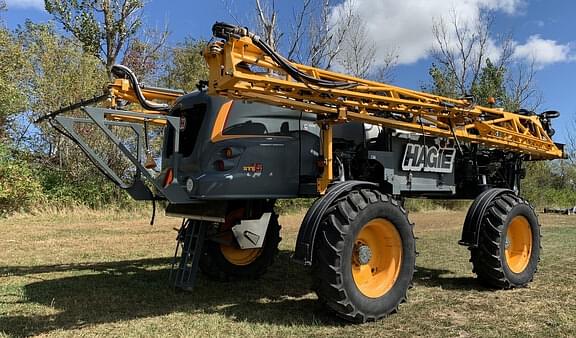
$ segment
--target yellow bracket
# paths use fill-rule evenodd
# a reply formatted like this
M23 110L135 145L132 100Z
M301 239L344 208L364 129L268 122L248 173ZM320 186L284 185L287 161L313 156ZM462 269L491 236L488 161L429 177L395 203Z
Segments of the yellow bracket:
M321 194L325 193L329 185L333 179L333 127L331 122L327 121L325 122L321 122L321 130L322 152L323 161L322 165L323 169L322 173L317 180L317 191Z

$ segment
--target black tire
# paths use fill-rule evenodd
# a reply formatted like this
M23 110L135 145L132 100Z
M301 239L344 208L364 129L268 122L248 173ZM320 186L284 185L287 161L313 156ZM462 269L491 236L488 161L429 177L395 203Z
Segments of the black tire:
M505 289L525 286L532 281L538 265L540 252L540 226L534 210L527 201L511 193L505 193L492 200L488 206L481 222L478 247L471 249L471 261L473 265L473 272L477 275L479 280L488 286ZM527 221L526 227L531 230L527 237L532 239L529 254L525 255L525 267L513 271L506 255L507 245L511 245L508 238L509 228L517 217L522 217L519 219Z
M257 257L249 263L244 265L238 265L230 262L222 252L222 248L221 244L209 240L204 243L204 249L199 264L201 271L208 277L215 280L223 281L256 279L265 273L267 269L273 262L278 252L278 245L280 241L280 226L278 222L278 215L272 212L263 245Z
M314 287L320 301L324 303L339 316L349 321L356 322L362 322L379 319L397 310L400 303L406 300L407 291L411 284L415 267L415 240L412 227L403 208L391 197L374 190L365 189L353 191L336 201L327 211L322 221L317 235L312 269L314 281ZM399 236L401 251L401 258L397 268L397 274L391 286L384 294L374 297L367 297L356 283L353 276L353 251L357 249L357 237L361 230L371 222L380 219L386 220ZM370 263L374 257L370 257L366 264Z

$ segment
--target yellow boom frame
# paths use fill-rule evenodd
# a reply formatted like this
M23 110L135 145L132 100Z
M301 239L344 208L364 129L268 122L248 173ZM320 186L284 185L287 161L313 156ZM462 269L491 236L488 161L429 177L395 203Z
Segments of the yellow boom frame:
M538 116L526 116L504 111L500 109L478 106L466 99L454 99L406 89L295 63L290 63L293 67L317 79L345 82L358 85L347 89L327 89L294 80L271 58L255 45L250 37L245 36L212 43L206 47L204 54L209 70L208 94L260 102L318 114L322 130L322 139L325 170L318 182L318 190L323 193L332 179L332 124L350 121L358 121L406 131L458 140L530 155L531 159L548 159L563 158L563 152L552 140L543 127Z

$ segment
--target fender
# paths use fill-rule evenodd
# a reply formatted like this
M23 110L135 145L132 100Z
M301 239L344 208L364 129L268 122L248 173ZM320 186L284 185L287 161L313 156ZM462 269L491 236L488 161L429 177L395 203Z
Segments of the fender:
M380 189L376 183L361 181L345 181L334 185L330 187L325 195L317 199L310 208L304 218L300 227L298 235L294 254L292 258L296 262L308 266L312 265L314 245L316 234L322 219L326 211L332 204L336 200L353 190L364 188Z
M480 230L484 215L489 204L497 197L503 194L515 194L511 189L493 188L485 191L478 195L468 210L463 227L461 240L458 242L460 245L467 246L470 248L478 247Z

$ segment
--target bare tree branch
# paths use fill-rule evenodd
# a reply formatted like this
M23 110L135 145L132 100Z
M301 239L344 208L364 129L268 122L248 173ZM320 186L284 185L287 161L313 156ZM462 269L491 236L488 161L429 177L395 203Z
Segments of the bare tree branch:
M530 64L521 63L517 63L515 68L510 71L507 78L507 89L511 107L516 110L525 107L533 112L542 104L542 93L535 88L534 78L536 73L535 70L535 60L531 60Z
M258 20L257 21L259 26L260 32L264 39L274 50L278 50L279 45L279 41L282 35L279 31L277 25L277 13L275 4L275 0L271 0L267 9L261 5L261 0L255 0L257 16Z
M305 20L306 16L310 14L309 12L309 8L312 4L312 0L304 0L302 7L297 13L293 9L293 16L295 24L292 28L292 35L290 39L290 47L286 55L287 59L291 59L297 54L299 54L304 33L304 28Z
M509 34L503 35L494 40L490 34L494 19L492 15L483 13L474 27L458 19L454 11L448 23L441 19L433 24L433 33L435 40L435 45L432 51L432 56L440 66L441 76L435 79L444 81L442 92L453 86L453 92L449 94L462 96L474 93L487 94L500 93L502 97L500 99L507 109L516 110L523 106L530 105L532 109L539 105L541 98L534 85L534 78L535 70L534 63L528 64L514 63L515 68L511 69L514 46L514 42ZM496 60L490 60L491 54L497 56ZM486 99L480 96L480 100Z
M351 13L350 27L348 29L348 33L344 35L341 45L342 47L342 51L338 57L337 62L340 66L341 65L348 74L358 77L365 78L369 76L371 72L375 61L376 49L375 44L368 39L365 23L360 16L355 13Z
M396 63L397 57L392 53L384 59L379 59L376 66L376 47L374 41L370 40L365 23L357 12L357 7L353 1L347 1L337 4L330 0L303 0L301 5L294 5L291 10L292 23L290 33L284 44L282 40L283 35L279 31L279 18L286 17L280 14L274 0L255 0L256 23L259 29L258 33L275 49L284 54L288 59L320 68L328 69L337 68L355 76L384 79L390 77L390 70Z

